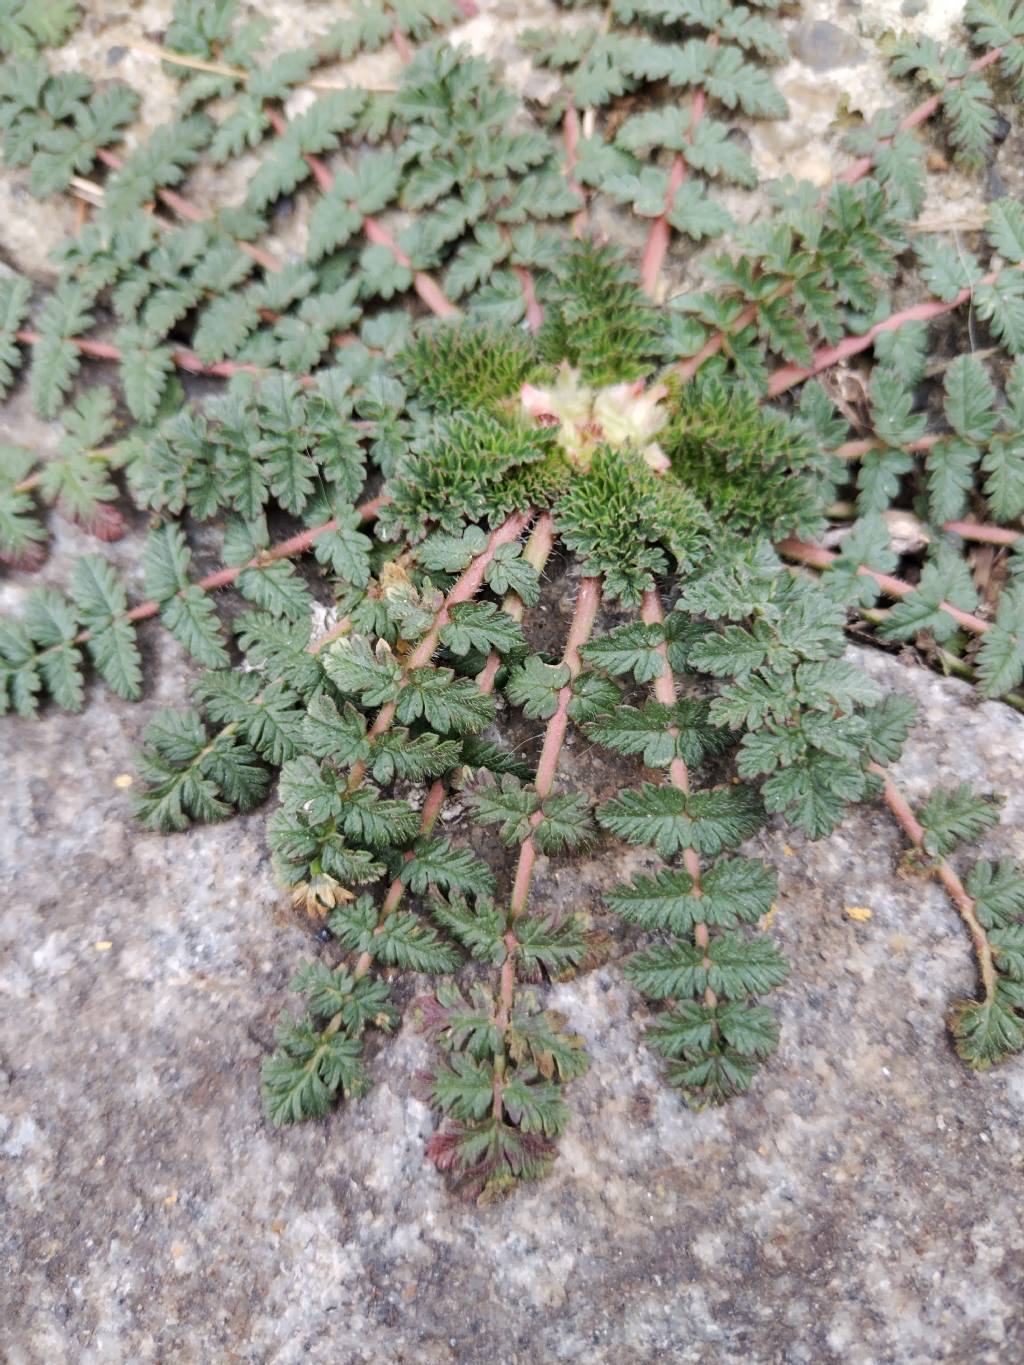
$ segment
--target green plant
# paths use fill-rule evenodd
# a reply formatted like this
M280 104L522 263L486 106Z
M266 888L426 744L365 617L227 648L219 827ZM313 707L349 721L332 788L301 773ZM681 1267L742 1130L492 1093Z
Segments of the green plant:
M1017 73L1019 6L968 7L975 62L904 43L896 74L923 73L937 92L907 116L888 112L844 135L852 160L827 190L781 182L747 228L736 229L710 182L752 186L752 165L729 128L734 117L784 117L785 107L762 64L785 55L772 5L616 2L561 31L520 35L559 86L544 114L525 108L487 63L433 38L466 10L443 3L364 6L309 49L281 53L229 3L180 0L157 58L181 81L178 117L123 154L109 150L134 115L130 91L92 92L33 56L0 75L7 159L40 195L71 186L96 209L54 258L60 277L44 299L15 275L0 281L0 384L13 389L23 363L37 414L61 422L52 452L0 448L0 556L25 575L43 562L53 516L108 540L123 533L127 508L149 515L140 603L101 553L80 558L66 590L30 588L20 616L0 620L0 704L31 716L46 696L70 711L85 705L87 665L121 698L138 700L146 684L136 629L157 620L200 665L189 709L156 714L146 731L134 808L146 826L170 832L253 808L277 792L267 831L277 877L330 945L294 978L306 1013L283 1017L262 1084L273 1123L318 1116L371 1083L363 1042L401 1017L400 973L421 977L418 1017L436 1052L425 1094L439 1117L429 1154L458 1186L487 1199L549 1170L569 1117L565 1088L587 1068L585 1045L544 998L548 985L605 961L611 948L581 914L555 915L532 895L538 858L568 859L601 839L651 848L661 863L611 890L607 907L647 939L621 966L651 1012L645 1038L692 1104L718 1103L747 1089L777 1041L768 996L787 976L769 929L775 874L741 845L769 821L820 838L839 827L851 803L881 798L966 923L978 959L981 994L953 1011L957 1050L978 1069L1024 1049L1023 877L1008 860L978 862L962 881L951 857L996 821L996 804L961 787L911 810L889 772L915 719L907 699L882 693L843 653L852 620L1024 709L1024 465L1024 210L1000 197L971 245L911 233L927 184L921 126L937 111L951 118L950 141L969 162L984 155L997 125L986 67ZM599 803L569 786L561 763L572 731L620 756L622 790ZM243 201L205 216L180 190L197 164L230 167L243 152L257 158ZM558 647L531 647L546 568L560 556L575 605ZM361 89L331 64L393 42L404 69L389 88ZM594 241L589 219L613 206L642 220L638 260ZM289 259L267 243L272 216L297 195L308 199L308 230ZM661 302L665 261L694 247L700 285ZM862 377L856 405L817 382L842 363ZM929 324L943 317L958 353L934 368ZM191 561L198 527L225 567L197 577ZM84 381L92 359L118 366L119 392ZM893 513L919 529L915 549L895 548ZM960 308L971 300L986 346L962 334ZM990 573L981 595L969 557L985 545ZM227 588L244 609L223 621L216 594ZM508 854L481 857L491 830Z

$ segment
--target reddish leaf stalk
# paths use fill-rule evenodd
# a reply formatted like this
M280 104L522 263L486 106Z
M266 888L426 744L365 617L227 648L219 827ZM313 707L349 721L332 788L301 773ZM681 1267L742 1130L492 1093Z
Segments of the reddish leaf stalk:
M568 727L568 709L572 696L571 684L581 671L582 661L579 652L592 633L601 596L600 579L582 578L561 664L569 668L570 680L559 691L554 712L548 721L533 788L542 803L551 793ZM512 937L515 923L526 911L537 855L536 846L531 833L522 843L508 908L507 933ZM514 982L514 966L510 957L503 966L498 1027L503 1029L507 1026ZM531 827L535 829L543 817L540 810L531 817Z
M444 318L457 316L460 310L446 297L438 284L425 271L413 271L414 288L421 299L436 316ZM401 249L387 230L373 217L366 215L363 219L363 231L372 243L384 246L390 250L396 262L405 268L411 268L411 260ZM333 175L321 159L310 152L304 157L321 191L329 191L334 182ZM267 113L272 126L279 135L283 134L287 121L278 110L268 108Z
M899 122L898 131L907 131L925 122L939 109L944 94L952 88L961 84L963 77L956 77L949 80L944 87L919 105ZM869 156L864 156L851 164L838 179L846 183L854 183L870 171L874 160ZM998 47L991 50L970 64L966 74L973 74L986 68L998 60L1004 54L1004 48ZM881 140L887 145L893 142L892 137Z
M543 308L537 299L532 276L528 268L521 265L513 265L513 270L519 280L524 299L526 321L530 331L536 334L543 322L544 315Z
M482 585L485 572L499 546L517 540L533 515L532 509L512 515L492 534L484 551L473 560L459 578L446 597L429 630L407 659L402 681L398 685L403 686L410 671L428 665L437 647L441 630L449 621L451 608L474 597ZM390 702L382 707L368 733L368 739L373 740L386 731L393 721L397 707L396 702ZM352 791L362 782L367 766L361 759L352 767L347 788Z
M967 540L993 545L1011 546L1024 539L1024 530L1020 530L964 521L949 521L943 524L944 530L958 535Z
M997 981L991 946L984 929L977 917L975 901L967 892L957 873L944 858L929 862L928 866L943 886L969 931L977 958L986 1002L994 998ZM895 785L889 771L872 761L868 769L881 778L883 783L883 799L905 835L918 851L928 857L924 847L924 830L906 799Z
M570 682L559 690L555 711L548 721L533 787L542 803L553 787L568 726L568 707L572 696L571 683L581 670L582 662L579 652L592 633L601 597L600 579L582 578L562 660L570 672ZM515 923L526 913L536 860L536 847L531 833L522 843L507 913L504 939L507 955L501 969L495 1025L504 1038L510 1022L515 990ZM507 1060L504 1042L494 1058L492 1116L496 1123L502 1122L504 1082ZM536 828L543 817L539 809L530 819L531 829Z
M654 297L663 262L667 251L671 232L668 216L673 204L675 195L686 179L686 165L682 154L677 154L671 168L665 199L665 210L653 221L649 231L641 262L641 285L649 296Z
M832 453L841 459L854 461L861 458L872 450L889 448L889 444L876 438L863 438L842 443ZM929 434L915 441L900 444L899 448L907 452L928 451L944 437L936 434Z
M1019 530L962 520L950 520L942 524L942 530L958 535L967 540L994 545L1011 546L1024 537L1024 530ZM875 438L866 438L846 442L837 447L833 453L839 458L852 461L857 460L872 450L888 448L888 444ZM906 452L923 452L931 449L946 437L940 434L929 434L917 440L901 444L898 448Z
M881 333L898 330L910 321L928 321L953 311L972 298L976 286L968 286L959 291L952 301L935 300L910 306L891 315L862 334L847 336L835 346L822 348L815 353L812 365L808 367L789 365L781 367L770 376L767 391L769 396L776 396L826 369L867 349ZM980 283L993 284L1002 272L994 271L984 276ZM1021 269L1019 265L1010 269Z
M393 25L392 40L401 61L406 65L412 60L412 49L405 34L397 22Z
M705 361L720 351L730 335L740 332L757 319L758 304L747 305L728 330L714 333L694 356L678 363L675 370L682 380L689 380L701 367ZM915 108L899 125L902 131L922 124L937 111L946 90L960 83L961 78L953 78L943 89ZM870 172L874 164L873 157L865 156L854 162L839 178L846 183L854 183ZM972 63L968 70L973 73L990 65L1002 55L1003 49L998 47ZM955 303L941 309L946 312L959 304ZM792 291L790 286L781 291L787 294Z
M524 549L522 558L541 575L554 546L554 525L551 513L545 510L538 518ZM477 680L479 689L488 695L493 687L501 662L499 655L493 650ZM501 608L516 621L523 621L524 605L516 593L508 592Z
M826 568L838 558L836 554L820 546L809 544L794 538L788 538L777 543L776 548L779 553L789 559L819 569ZM893 597L902 598L914 591L913 586L901 579L874 570L862 565L857 570L859 575L872 578L884 592ZM990 623L943 600L938 606L965 629L976 634L984 634L991 629Z
M181 217L193 223L202 223L208 218L198 206L173 190L162 188L157 190L157 198ZM269 250L244 241L238 241L238 248L269 272L276 272L282 270L282 263ZM100 149L97 154L99 159L112 170L119 171L124 163L120 157L106 149Z
M567 182L571 191L579 195L584 205L574 216L572 222L574 238L579 239L584 235L587 226L588 216L585 193L575 177L574 172L577 163L580 132L580 124L578 112L571 104L566 110L564 122L565 168Z
M224 378L240 373L262 374L266 372L260 367L247 363L224 361L209 365L204 364L194 352L178 348L172 354L172 359L178 367L196 375ZM85 356L96 359L120 362L122 358L122 351L112 343L91 338L74 336L66 339ZM15 338L20 342L31 345L39 343L42 338L40 333L31 329L22 329L15 333Z
M499 545L521 533L531 514L527 513L511 518L495 533L482 555L469 566L448 595L431 630L409 660L407 668L417 667L428 661L436 647L439 634L450 615L450 607L475 595L482 583L485 571ZM447 784L439 777L432 785L422 808L419 835L427 835L432 831L443 808ZM374 932L376 937L383 931L383 922L400 904L405 889L400 874L392 882L381 908L380 920ZM388 728L394 715L394 704L382 709L367 736L373 739ZM359 980L370 970L374 956L365 950L356 962L354 977ZM488 696L493 688L495 669L488 677L486 668L477 679L478 692ZM353 768L348 785L350 791L361 782L367 768L361 760ZM433 642L426 656L418 663L414 662L424 645L432 636ZM404 856L407 863L414 855L410 849ZM389 710L386 721L382 724L382 719Z
M652 689L656 700L665 706L674 706L677 700L677 687L669 661L667 646L664 640L656 647L662 661L662 673L654 680ZM660 596L655 588L644 593L641 611L642 620L649 625L664 625L664 612ZM683 849L683 866L693 881L692 894L698 899L701 895L701 872L699 856L696 850L691 846ZM688 795L690 791L689 773L685 761L678 757L671 761L668 772L670 781L683 794ZM705 952L704 965L705 969L712 965L706 954L709 943L709 930L706 923L698 922L694 924L694 942ZM715 992L709 986L705 988L704 1000L707 1008L714 1008L718 1004ZM678 727L672 726L668 730L674 739L678 737Z
M430 834L444 808L446 789L444 778L438 778L427 794L419 824L419 835ZM374 936L384 931L384 920L399 908L406 886L400 876L396 876L389 888L381 909L380 921L374 931ZM496 650L491 651L485 666L477 676L477 691L483 696L489 696L494 690L494 680L502 661ZM509 593L500 609L520 621L523 616L523 604L513 591ZM355 967L356 980L368 973L373 960L370 953L361 953ZM546 520L550 527L550 512L545 512L534 529L523 558L530 558L530 546L537 541L537 528ZM414 855L411 848L406 854L407 864ZM552 544L549 538L545 560Z
M649 231L641 263L641 283L644 290L651 297L655 296L659 277L670 240L671 229L668 218L673 206L676 193L685 181L687 173L686 161L682 153L678 153L673 162L670 173L663 211L653 222ZM704 113L706 105L706 94L702 89L694 90L691 102L691 115L688 141L692 143L694 131ZM712 34L707 42L710 49L718 46L717 35Z
M322 534L337 528L337 521L333 519L290 537L243 564L223 568L199 580L194 584L208 593L229 585L246 569L258 569L278 560L296 557L309 549ZM160 604L154 601L145 601L130 609L120 618L132 622L150 618L158 615ZM363 522L373 520L386 499L378 496L360 505L355 509ZM87 628L75 636L71 643L78 645L85 643L91 638L91 633Z

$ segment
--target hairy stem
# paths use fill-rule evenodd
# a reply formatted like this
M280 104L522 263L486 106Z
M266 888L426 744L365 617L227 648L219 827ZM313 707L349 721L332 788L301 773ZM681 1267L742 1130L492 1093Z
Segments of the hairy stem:
M959 520L945 522L942 527L945 531L959 535L964 539L981 543L1000 546L1012 546L1024 538L1024 531L973 522Z
M677 700L677 685L669 662L667 644L663 639L656 649L662 660L662 671L653 683L652 689L656 700L665 706L674 706ZM644 593L641 611L642 620L649 625L664 625L664 611L660 596L655 588ZM701 897L701 872L699 856L694 847L683 848L683 861L685 869L693 882L692 896ZM670 781L678 790L687 795L690 791L689 773L685 760L677 757L671 761L668 772ZM708 926L703 922L694 922L694 941L697 946L706 952L710 938ZM714 1008L718 1002L714 991L709 986L705 988L704 1000L708 1008ZM674 739L678 736L678 727L673 726L668 730ZM705 955L704 968L710 967L710 962Z
M458 316L460 311L444 294L442 289L432 277L423 271L413 271L413 285L420 298L437 317L446 318ZM363 232L372 243L386 247L400 266L412 269L411 259L403 252L389 232L374 217L363 215ZM330 190L334 182L333 175L320 158L311 153L304 157L322 191ZM267 108L267 114L272 126L279 136L284 133L287 123L285 116L277 109Z
M822 348L815 352L811 367L788 365L780 367L769 378L767 392L770 397L776 396L838 363L864 351L884 332L896 331L911 321L928 321L953 311L972 299L977 285L963 287L951 301L934 300L914 305L898 311L861 334L849 335L835 345ZM985 275L979 283L988 285L994 283L1003 272L993 271ZM1009 269L1018 270L1021 266L1013 266Z
M418 833L421 838L431 833L442 811L447 790L445 778L438 778L432 785L425 800ZM382 932L384 919L396 910L401 902L405 888L400 876L396 876L392 882L381 908L380 922L375 930L375 934ZM496 652L492 652L484 669L477 677L477 687L481 695L488 695L492 692L499 659ZM368 972L373 961L372 954L365 952L358 958L354 973L357 980ZM517 603L520 609L517 619L521 619L522 603L515 594L509 594L502 608L511 615L515 615L514 607ZM405 862L414 857L413 849L405 853ZM550 521L550 514L544 513L545 517Z
M794 538L788 538L777 543L776 549L784 557L815 568L826 568L837 559L838 555L820 546L809 544ZM857 570L859 575L872 578L884 592L893 597L902 598L914 591L914 586L902 580L862 565ZM964 628L976 634L984 634L990 630L990 623L943 600L938 606Z
M943 857L928 864L930 869L943 886L969 931L976 955L986 1002L990 1002L994 997L996 988L996 974L991 946L984 928L977 918L975 902L967 892L957 873ZM873 761L868 768L883 781L883 799L905 835L918 851L927 856L924 847L924 830L906 799L896 786L889 772Z
M651 298L655 297L662 267L670 240L671 228L668 217L672 210L676 194L686 179L687 165L682 152L676 154L670 171L663 212L653 221L649 231L641 263L641 283L644 290ZM706 93L701 89L696 89L692 96L690 106L690 125L686 139L692 143L695 129L706 109ZM711 34L706 44L710 50L717 48L719 41L717 34Z
M552 514L546 510L538 518L524 549L522 557L540 576L552 551L554 542L554 528ZM478 678L478 685L482 691L490 692L501 664L500 656L493 650ZM503 603L503 610L517 621L522 621L525 609L522 600L513 592L509 592Z
M978 682L978 671L963 658L937 645L932 645L928 651L928 662L932 664L936 671L946 676L953 676L971 683ZM883 624L888 615L887 611L861 607L857 614L868 623L877 626ZM1024 694L1011 691L999 695L997 700L1024 714Z
M172 359L178 367L190 373L212 377L227 378L240 373L259 375L267 373L265 369L252 364L238 362L224 361L209 365L204 364L195 353L185 349L177 349L172 354ZM122 351L112 343L84 337L65 337L81 354L95 359L120 362L122 358ZM31 345L38 344L42 339L41 333L31 329L21 329L15 333L15 338L20 342Z
M831 453L841 459L853 461L858 460L873 450L890 448L890 444L873 437L844 442ZM929 450L944 437L937 434L930 434L914 441L900 444L898 448L907 452L915 452Z
M908 131L925 122L937 112L944 96L949 90L961 84L964 77L954 77L944 84L943 88L923 102L902 119L898 127L899 132ZM872 156L864 156L853 162L839 177L842 182L853 183L869 173L874 163ZM1004 48L998 47L991 50L970 64L965 75L979 72L996 62L1004 54ZM890 137L882 140L883 145L889 145L894 140Z
M714 333L695 355L677 364L676 372L683 381L692 378L706 361L720 351L730 335L740 332L757 319L758 303L752 303L743 310L728 329ZM906 116L900 125L902 131L922 124L938 110L945 91L960 83L963 77L953 78L939 91ZM864 156L850 165L840 178L844 183L854 183L869 173L875 164L873 156ZM981 70L996 61L1004 50L998 47L978 59L968 68L969 72ZM958 306L963 298L951 304L939 306L940 314ZM782 291L787 294L793 290L791 283ZM804 373L803 378L820 370ZM884 139L887 144L892 139Z
M224 568L197 580L196 585L208 593L229 585L248 569L258 569L277 560L295 557L309 550L320 536L337 528L337 521L333 519L295 535L269 548L245 563ZM133 622L153 617L159 614L160 602L146 601L126 611L121 619ZM373 520L387 499L378 496L360 505L355 509L363 522ZM71 643L78 645L85 643L91 638L91 631L87 629L80 632Z
M570 669L570 682L559 691L555 711L548 722L534 783L535 791L542 801L552 790L568 725L568 708L571 697L571 682L580 672L582 664L579 652L592 633L601 596L600 579L584 577L581 581L562 661ZM526 913L536 860L536 847L531 833L522 843L506 917L504 940L507 954L500 973L495 1024L503 1040L494 1057L492 1115L496 1124L502 1122L504 1083L507 1061L505 1037L510 1021L515 991L515 923ZM536 828L543 816L539 809L531 818L531 827Z
M485 572L499 546L517 540L533 515L532 508L526 511L512 514L491 536L486 547L463 572L447 595L430 628L407 659L401 680L398 685L400 689L406 685L409 672L428 664L437 648L441 630L449 621L451 608L474 597L482 585ZM397 709L397 702L392 701L382 707L366 737L371 741L381 735L390 727ZM359 786L365 776L366 764L361 759L353 765L347 784L350 791Z
M170 189L161 188L156 191L158 199L179 216L193 223L201 223L208 220L209 216L183 196ZM282 263L271 251L240 239L237 243L239 249L268 271L277 272L283 268ZM120 157L106 149L100 149L97 154L99 159L112 170L119 171L124 163Z
M588 216L585 193L575 177L574 172L578 157L578 147L580 135L580 123L578 111L570 104L564 116L563 132L565 151L565 172L569 189L580 196L583 206L574 216L572 221L573 235L576 239L582 238L587 228Z
M533 788L542 802L552 791L568 726L568 709L572 696L571 683L581 672L582 662L579 651L592 634L601 597L600 579L582 578L561 664L569 669L569 682L559 690L554 712L547 723ZM537 853L532 833L521 844L506 920L506 943L511 953L515 945L514 928L516 921L526 913ZM503 967L499 1003L498 1028L507 1028L514 987L514 965L510 956ZM539 809L531 818L531 828L536 828L543 816Z

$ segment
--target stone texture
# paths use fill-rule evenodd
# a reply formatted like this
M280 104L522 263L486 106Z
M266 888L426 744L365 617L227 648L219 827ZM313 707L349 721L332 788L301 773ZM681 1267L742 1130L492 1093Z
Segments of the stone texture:
M849 32L828 21L796 24L790 31L789 38L790 50L797 59L816 72L828 71L834 68L859 65L866 60L866 52Z
M1023 1167L1024 1067L1017 1061L986 1077L969 1074L953 1056L942 1019L951 1001L975 988L967 939L938 887L900 874L901 841L882 807L860 809L839 834L814 845L772 829L753 846L779 868L782 890L773 927L794 968L776 999L783 1046L749 1096L720 1111L692 1114L661 1083L640 1038L646 1010L612 965L553 991L553 1001L587 1039L594 1067L571 1091L573 1119L554 1178L490 1210L456 1203L422 1155L432 1119L413 1091L429 1054L408 1013L398 1036L375 1047L370 1097L323 1122L279 1133L267 1127L258 1108L258 1068L297 961L322 950L274 886L264 851L263 814L167 839L133 829L117 776L128 771L146 712L181 689L171 649L157 696L137 708L95 697L83 717L6 722L0 731L0 868L0 1155L4 1164L0 1307L11 1365L239 1359L248 1362L649 1362L1006 1362L1024 1353L1020 1227L1013 1198ZM876 653L856 657L883 685L911 691L923 714L898 775L912 796L964 778L1012 795L988 849L1024 856L1024 719L958 685ZM607 841L580 867L544 864L537 889L541 901L600 913L600 890L638 859ZM604 793L620 778L584 745L569 751L568 777ZM852 920L846 907L870 907L870 920Z

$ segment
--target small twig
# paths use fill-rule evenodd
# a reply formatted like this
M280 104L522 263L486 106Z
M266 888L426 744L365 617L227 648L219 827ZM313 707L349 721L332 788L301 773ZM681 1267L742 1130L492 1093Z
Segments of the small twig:
M157 45L143 42L127 43L128 49L180 67L222 76L246 83L252 78L253 72L229 65L175 52ZM341 91L358 88L376 92L394 92L398 87L394 83L370 84L359 83L357 87L351 81L314 78L299 83L296 88L306 88L323 91Z

